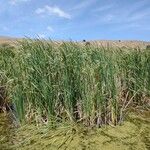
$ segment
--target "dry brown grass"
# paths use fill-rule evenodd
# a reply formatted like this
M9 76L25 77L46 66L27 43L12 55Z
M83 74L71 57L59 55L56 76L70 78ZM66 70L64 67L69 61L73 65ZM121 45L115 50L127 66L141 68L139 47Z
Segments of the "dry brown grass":
M102 46L107 47L105 46L115 47L126 48L124 47L131 48L137 48L138 47L144 49L142 48L146 48L147 45L150 45L150 42L140 41L133 40L135 41L133 41L129 40L131 41L127 40L98 40L96 41L90 41L90 43L97 44L98 46Z
M128 48L136 48L138 47L144 49L142 48L146 48L147 45L150 45L150 42L141 41L133 40L89 40L91 41L86 41L89 42L93 45L93 44L95 45L107 47L108 46L113 47ZM23 40L21 38L17 38L5 37L0 37L0 44L7 43L13 45L17 43L17 41ZM62 42L62 41L55 41L58 45L63 43ZM78 42L84 45L86 42Z

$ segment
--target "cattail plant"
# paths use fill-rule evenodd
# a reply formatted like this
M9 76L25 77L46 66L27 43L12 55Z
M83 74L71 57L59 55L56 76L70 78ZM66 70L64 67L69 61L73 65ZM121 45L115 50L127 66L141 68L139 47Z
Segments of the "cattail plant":
M81 123L87 126L95 126L99 127L103 125L116 125L121 122L128 107L139 105L143 105L143 99L150 96L150 52L145 50L123 49L107 47L108 48L91 45L87 46L78 45L80 44L73 42L65 42L59 46L52 42L27 39L19 43L16 51L8 49L4 50L0 48L0 59L1 69L0 73L6 77L0 80L1 85L7 85L9 97L16 105L18 114L21 121L37 120L38 117L45 118L51 124L56 124L67 120L76 123Z

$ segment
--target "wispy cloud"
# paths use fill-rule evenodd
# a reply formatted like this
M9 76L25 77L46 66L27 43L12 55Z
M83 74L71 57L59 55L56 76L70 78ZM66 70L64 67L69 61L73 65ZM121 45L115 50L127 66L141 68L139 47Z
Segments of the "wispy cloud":
M47 26L47 30L51 32L54 32L54 30L51 26Z
M3 27L2 28L3 31L8 31L10 29L6 26L5 26Z
M109 14L107 15L102 19L104 23L106 22L110 22L114 20L116 17L115 15Z
M108 10L114 7L116 5L113 4L108 5L100 6L100 7L93 10L93 12L99 12Z
M109 10L104 13L97 15L97 19L94 20L96 20L95 23L102 24L116 24L116 25L121 23L122 24L128 24L128 27L132 27L133 23L135 23L136 21L137 25L141 21L145 19L150 18L150 9L143 9L143 5L144 6L149 3L148 2L147 0L142 0L144 1L140 1L133 3L135 5L129 5L131 6L126 5L122 7L121 7L118 5L115 6L115 9L111 4L108 6L103 6L93 11L97 14L98 13L94 11L100 11ZM130 23L131 25L131 26L129 25Z
M63 10L56 6L50 6L46 5L42 8L40 8L36 9L35 13L39 15L56 15L56 16L68 19L71 19L71 15Z
M149 4L149 0L143 0L141 1L142 0L138 1L133 3L132 2L130 6L126 6L122 8L121 9L123 13L127 14L131 14L136 12L137 11L138 11L144 6L148 4Z
M119 31L129 29L140 29L142 26L140 24L134 23L130 23L128 24L124 24L113 28L113 31Z
M72 10L76 10L81 9L81 10L88 7L93 3L96 1L94 0L85 0L81 2L79 0L78 4L77 4L72 8L70 9Z
M135 23L127 23L129 24L124 24L113 28L113 31L116 31L114 32L118 31L127 30L131 30L132 32L132 30L136 31L134 30L139 31L150 31L150 27L146 24L140 23L139 24Z
M9 0L9 2L11 5L15 5L19 3L31 1L29 0Z
M129 21L134 21L141 20L142 18L142 20L148 17L150 17L150 9L148 10L144 10L136 12L132 14L128 14L128 16L127 16Z

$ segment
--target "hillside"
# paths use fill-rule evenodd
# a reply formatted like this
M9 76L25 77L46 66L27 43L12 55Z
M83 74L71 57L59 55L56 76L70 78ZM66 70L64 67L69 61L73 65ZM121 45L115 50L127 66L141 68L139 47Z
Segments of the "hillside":
M90 40L92 41L87 41L95 45L107 47L107 46L114 47L121 47L119 48L125 47L138 48L136 47L144 48L148 45L150 45L150 42L143 41L133 40ZM0 36L0 44L5 43L13 44L14 45L18 40L22 40L21 38L17 38L9 37ZM59 41L57 41L57 43L62 43ZM80 42L78 43L82 43L84 42Z

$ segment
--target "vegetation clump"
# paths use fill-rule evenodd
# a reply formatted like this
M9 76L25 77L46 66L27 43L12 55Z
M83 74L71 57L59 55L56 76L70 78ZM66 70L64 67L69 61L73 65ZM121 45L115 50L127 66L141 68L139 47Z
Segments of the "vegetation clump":
M0 48L0 78L1 76L0 86L6 86L7 88L9 101L13 101L17 108L18 115L21 121L36 122L36 123L43 122L51 124L52 126L56 126L60 123L67 121L74 123L80 123L86 126L95 126L100 127L104 125L114 125L121 124L124 119L124 115L129 106L140 106L148 108L147 104L149 100L150 96L150 52L145 50L123 49L107 47L108 48L92 46L82 46L72 42L62 44L58 48L54 43L37 40L25 40L20 42L20 46L15 49L7 48L9 49Z

